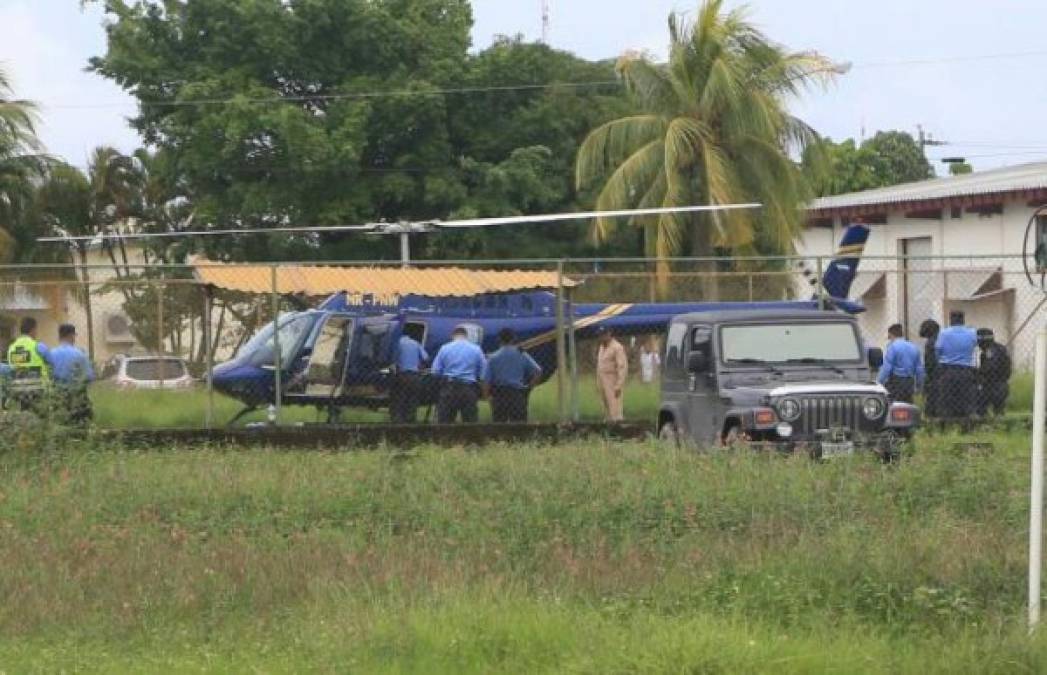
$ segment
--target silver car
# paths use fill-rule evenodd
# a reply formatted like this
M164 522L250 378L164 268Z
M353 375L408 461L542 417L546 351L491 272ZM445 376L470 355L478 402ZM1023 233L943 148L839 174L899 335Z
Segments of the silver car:
M175 390L188 389L194 386L195 382L184 359L174 356L142 355L117 355L108 361L100 376L120 389L170 389Z

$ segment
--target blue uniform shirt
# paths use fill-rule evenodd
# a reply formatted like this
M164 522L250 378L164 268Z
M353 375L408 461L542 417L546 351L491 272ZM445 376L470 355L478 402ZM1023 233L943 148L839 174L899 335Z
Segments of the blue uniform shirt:
M400 372L418 372L423 364L430 359L424 348L419 342L404 334L398 341L395 360L397 367Z
M531 356L526 352L513 345L503 346L490 356L488 363L488 382L493 386L525 389L529 387L534 377L540 373L541 369Z
M936 351L941 365L975 367L975 349L977 345L977 334L975 329L965 326L951 326L941 331L936 344Z
M467 383L477 383L487 379L487 364L483 352L479 346L465 339L455 339L440 348L433 362L432 369L433 373L455 381Z
M94 380L94 373L92 367L85 354L77 347L67 344L62 344L50 350L48 360L52 367L52 376L54 381L65 384L80 383L86 383Z
M891 376L902 378L915 378L918 384L922 384L925 376L925 371L920 350L910 342L901 338L897 338L891 341L884 354L883 362L878 375L878 383L885 384Z

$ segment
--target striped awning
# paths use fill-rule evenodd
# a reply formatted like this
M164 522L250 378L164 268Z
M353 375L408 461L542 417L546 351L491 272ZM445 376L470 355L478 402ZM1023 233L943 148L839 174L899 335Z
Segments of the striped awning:
M551 270L498 270L455 267L409 267L277 265L275 269L275 291L280 294L294 294L318 297L344 292L354 295L371 295L382 298L399 297L412 294L433 297L465 297L483 294L557 288L561 282L568 287L575 286L574 282ZM274 268L269 265L226 264L197 260L194 264L196 278L202 283L224 290L260 294L274 291Z

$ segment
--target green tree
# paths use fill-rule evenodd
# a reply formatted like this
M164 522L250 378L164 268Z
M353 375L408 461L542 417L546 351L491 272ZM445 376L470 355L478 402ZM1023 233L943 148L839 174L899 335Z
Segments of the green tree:
M471 15L467 0L143 0L106 2L108 49L91 67L140 98L140 112L131 122L162 159L166 181L191 202L194 227L264 228L275 224L300 226L451 217L457 215L494 216L576 208L582 199L574 187L573 161L581 141L592 128L632 110L615 78L613 62L590 62L545 46L505 37L476 55L468 52ZM395 239L341 234L297 238L277 234L202 242L208 255L220 259L373 259L399 256ZM510 233L505 229L432 236L416 241L415 251L434 257L493 256L512 244L516 256L579 255L593 250L583 238L584 223L561 227L526 226ZM504 176L511 174L530 187L505 189Z
M77 279L81 283L78 299L84 306L87 325L89 358L94 359L94 316L92 298L91 274L87 266L89 249L93 245L110 246L101 236L113 231L115 227L141 214L141 180L133 159L108 146L99 146L92 151L86 172L65 163L53 162L35 193L34 213L44 230L52 234L71 237L99 237L97 242L83 239L71 239L67 248L68 262L74 266ZM119 268L111 248L110 254L119 277ZM126 286L120 286L126 297L133 290Z
M663 67L643 55L628 54L619 59L618 70L641 113L609 122L591 132L578 153L576 172L578 188L603 183L595 202L598 209L762 202L761 211L733 211L710 215L675 214L633 219L645 228L648 252L661 258L687 252L707 256L717 251L787 253L802 225L800 207L807 195L805 180L789 154L791 147L805 147L817 138L812 129L787 111L786 100L809 84L824 83L832 77L833 64L812 52L787 52L748 23L743 11L722 12L723 0L709 0L700 6L693 25L674 13L669 20L670 43L669 62ZM599 219L591 230L595 241L605 241L615 226L613 219Z
M93 69L132 92L143 103L132 123L150 146L163 150L192 191L197 223L262 229L274 225L323 225L384 219L427 217L425 179L438 169L446 169L452 157L447 128L448 105L435 91L459 80L467 57L471 11L467 0L114 0L106 1L108 53L91 61ZM274 236L236 239L214 253L252 259L315 254L316 241ZM379 252L385 242L355 237L354 246L366 253ZM395 96L356 96L377 90L403 92Z
M927 179L934 176L933 170L919 145L909 133L898 131L881 131L859 145L851 138L836 144L829 139L823 139L815 146L808 148L803 157L804 169L817 195L821 196L847 193Z
M18 244L22 235L31 230L31 206L34 183L39 178L47 163L35 131L36 106L31 102L15 98L11 85L4 72L0 68L0 260L8 261L19 255Z

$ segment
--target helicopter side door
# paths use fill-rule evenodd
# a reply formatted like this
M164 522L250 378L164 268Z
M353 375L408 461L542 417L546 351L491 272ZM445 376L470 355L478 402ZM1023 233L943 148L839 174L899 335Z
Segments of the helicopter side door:
M355 319L349 315L335 313L324 317L303 350L302 357L305 362L289 386L286 396L290 401L297 397L310 399L335 397L339 395L343 386L354 335Z
M393 360L393 347L400 334L400 321L389 317L369 317L356 322L354 336L344 380L346 386L344 393L357 396L369 396L387 389Z

